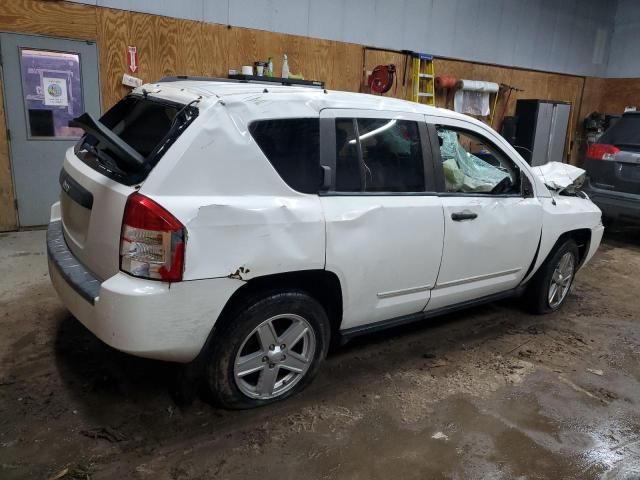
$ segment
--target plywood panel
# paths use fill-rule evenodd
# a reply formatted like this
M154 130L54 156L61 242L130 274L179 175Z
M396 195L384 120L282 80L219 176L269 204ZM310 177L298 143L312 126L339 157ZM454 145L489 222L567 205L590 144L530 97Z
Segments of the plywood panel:
M128 73L127 58L127 46L131 45L137 47L139 66L138 70L134 75L146 82L156 81L165 76L176 75L194 75L225 76L227 69L228 35L226 27L199 22L109 9L98 9L98 32L102 79L103 107L107 109L130 90L121 84L122 73Z
M298 37L301 45L301 62L299 62L300 71L304 71L305 77L311 79L324 79L328 88L333 88L331 84L334 78L334 70L335 66L331 49L335 42L327 40L318 40L305 37ZM298 73L296 69L292 71Z
M339 42L332 42L331 49L331 54L333 65L332 77L327 80L327 85L330 89L346 91L358 91L360 86L362 75L362 65L363 47L359 45L355 44Z
M96 22L96 7L65 2L30 0L1 0L0 5L0 29L5 31L36 34L87 40L93 40L97 39Z
M361 91L369 93L367 83L369 75L376 66L392 64L396 66L396 80L391 90L384 95L407 100L411 98L411 58L407 59L407 55L398 52L373 49L364 47L364 68L361 75ZM404 88L402 84L405 61L409 62L407 67L406 82Z
M291 73L304 75L305 79L325 81L329 88L334 88L332 83L340 83L346 85L347 81L334 82L334 70L336 65L340 68L345 67L343 58L336 64L335 57L336 53L332 49L336 42L293 35L275 33L243 28L231 28L229 39L229 57L228 62L229 68L240 69L242 65L251 65L256 61L265 61L272 56L274 67L274 76L281 76L283 55L286 53L288 57L289 69ZM344 47L341 51L349 54L346 59L353 59L353 47ZM342 68L350 74L351 68Z
M229 60L228 56L229 52L230 30L224 25L218 25L202 23L202 41L199 46L193 39L187 40L187 36L191 35L189 31L184 32L184 41L187 42L180 51L191 50L195 51L199 49L199 54L190 57L185 68L187 73L196 72L201 75L219 77L226 77L229 69ZM189 42L196 43L195 45L189 45ZM185 29L190 27L183 25Z
M565 154L569 155L572 163L576 161L575 152L571 143L575 136L576 129L580 121L580 108L584 81L582 77L517 69L445 59L435 59L435 67L436 75L452 75L460 79L481 80L510 85L523 91L513 92L506 103L506 95L500 94L497 111L499 115L504 111L506 115L514 115L517 99L541 99L562 101L571 103L572 107ZM444 95L440 94L436 96L438 105L444 106ZM497 128L497 122L493 122Z
M127 20L127 38L130 45L136 46L139 60L139 71L135 74L146 82L152 82L158 80L171 71L175 61L176 50L175 41L177 36L176 27L177 21L164 17L142 14L129 14ZM122 50L121 55L124 63L126 59L126 51ZM123 68L120 73L120 77L125 70Z
M619 114L623 112L625 107L630 105L635 106L640 110L640 78L611 78L609 79L600 79L598 92L599 94L598 111L609 114Z
M127 90L121 85L122 74L126 71L126 51L128 39L128 30L127 26L129 13L119 10L105 9L99 8L97 12L98 49L99 53L100 75L103 109L105 110L117 102Z
M0 78L0 133L0 171L0 231L16 230L17 226L17 220L14 201L13 185L10 166L9 148L5 133L6 131L6 121L4 109L3 84Z
M249 65L256 61L266 61L268 57L272 57L274 66L274 74L279 75L281 71L283 53L285 53L286 43L284 39L288 37L287 35L242 28L233 28L229 30L229 43L228 62L229 68L240 70L242 65ZM297 65L293 64L295 56L291 57L290 70L295 71ZM287 53L291 54L291 49Z
M573 164L581 165L586 152L586 139L582 127L582 123L584 119L593 112L599 111L599 106L602 96L602 91L605 79L597 78L586 78L584 85L581 103L579 109L578 118L578 122L575 133L575 146L573 150L574 155Z
M108 108L128 91L121 84L122 74L127 71L126 58L126 45L136 45L139 56L139 71L135 74L145 81L152 81L166 75L181 74L225 77L229 68L240 69L241 65L251 64L257 60L266 61L269 56L273 57L275 75L281 75L283 53L288 55L290 72L303 74L305 78L324 80L329 88L358 91L362 67L362 47L357 45L243 28L230 28L223 26L109 9L98 9L98 28L103 90L103 107Z
M593 112L609 114L619 114L623 113L625 107L629 105L636 105L640 110L640 78L634 78L623 79L611 78L607 79L601 78L588 77L586 80L580 114L580 119L584 118Z
M582 100L580 108L580 118L583 119L590 114L600 110L600 105L605 89L606 79L589 77L584 80L585 82Z

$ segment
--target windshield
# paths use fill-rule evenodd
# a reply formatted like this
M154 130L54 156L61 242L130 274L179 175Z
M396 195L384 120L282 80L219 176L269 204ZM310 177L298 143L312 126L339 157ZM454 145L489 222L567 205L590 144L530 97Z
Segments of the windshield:
M196 117L199 111L193 104L197 102L186 105L139 96L129 95L116 104L98 121L86 114L74 120L74 125L84 128L86 133L76 146L76 155L91 167L120 182L130 185L142 182L169 147Z

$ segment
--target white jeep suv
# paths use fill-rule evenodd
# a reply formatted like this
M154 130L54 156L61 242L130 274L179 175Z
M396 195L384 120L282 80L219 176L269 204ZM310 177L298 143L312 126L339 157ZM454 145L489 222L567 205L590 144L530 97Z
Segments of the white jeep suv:
M111 347L139 356L201 366L204 382L217 404L231 408L255 407L288 397L308 385L328 352L330 341L432 317L445 312L522 293L536 312L552 312L564 303L578 268L590 259L598 247L603 233L600 210L584 196L553 193L504 139L483 123L454 112L390 98L302 87L181 78L174 78L136 88L98 121L86 113L73 122L87 133L66 155L60 178L61 198L52 208L47 238L50 278L64 305L90 330Z

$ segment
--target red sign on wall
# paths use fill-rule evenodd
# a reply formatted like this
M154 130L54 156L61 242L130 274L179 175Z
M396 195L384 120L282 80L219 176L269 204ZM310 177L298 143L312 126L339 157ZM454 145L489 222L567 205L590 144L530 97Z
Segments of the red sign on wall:
M129 71L135 74L138 69L138 59L137 48L134 46L127 46L127 59Z

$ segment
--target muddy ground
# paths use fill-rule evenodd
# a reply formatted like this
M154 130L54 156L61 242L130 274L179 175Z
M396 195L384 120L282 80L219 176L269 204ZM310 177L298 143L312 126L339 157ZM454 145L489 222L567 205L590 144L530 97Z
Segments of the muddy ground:
M593 262L579 274L572 294L562 312L542 317L525 314L517 301L503 302L361 339L332 352L316 381L302 394L283 403L259 410L235 412L218 410L199 400L184 409L176 406L168 392L171 365L126 356L102 344L69 315L57 299L48 281L43 232L0 234L0 479L92 478L175 479L326 479L551 478L555 479L640 478L640 232L632 230L609 234Z

